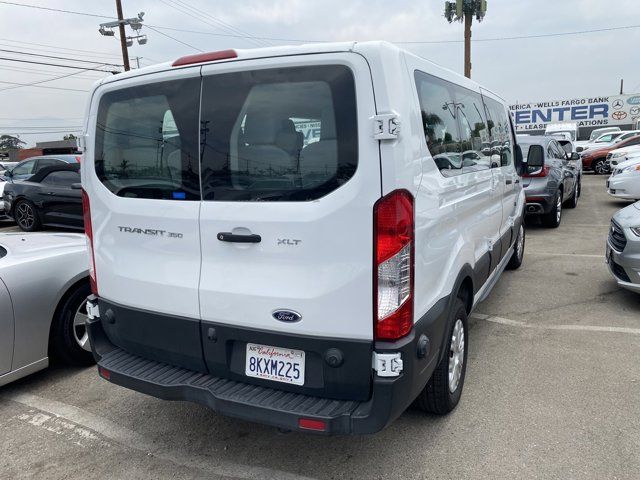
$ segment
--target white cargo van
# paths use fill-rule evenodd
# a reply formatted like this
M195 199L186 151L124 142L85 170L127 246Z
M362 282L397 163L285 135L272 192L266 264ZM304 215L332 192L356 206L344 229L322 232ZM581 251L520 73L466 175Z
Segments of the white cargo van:
M518 173L521 157L504 100L469 80L384 42L331 44L205 53L102 80L92 92L86 126L84 166L82 172L86 228L91 251L92 296L89 302L91 343L101 376L114 383L165 399L198 401L223 414L285 428L327 434L368 433L378 431L402 413L414 400L426 411L444 415L457 405L463 388L469 342L467 316L490 291L505 267L517 268L522 261L525 237L522 222L524 196Z

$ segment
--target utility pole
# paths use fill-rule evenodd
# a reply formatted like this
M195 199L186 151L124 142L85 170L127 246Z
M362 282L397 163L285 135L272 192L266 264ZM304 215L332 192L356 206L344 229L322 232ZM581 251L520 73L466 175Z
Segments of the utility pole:
M471 78L471 28L474 15L478 21L482 21L487 11L487 0L455 0L455 1L445 1L445 17L449 23L456 21L464 22L465 28L464 38L465 40L465 56L464 73L467 78Z
M136 39L139 45L145 45L147 42L147 36L139 33L142 28L144 12L140 12L137 17L129 18L124 19L122 9L121 0L116 0L116 5L118 21L108 22L100 24L99 33L104 36L115 36L114 28L117 27L119 32L123 61L124 71L130 71L130 65L128 47L133 46L133 40ZM128 25L135 31L135 36L127 36L124 28Z
M116 5L118 21L119 33L123 59L124 70L129 72L130 68L128 52L128 48L126 42L125 24L122 9L121 0L116 0Z
M623 89L624 83L624 79L621 79L620 84L620 95L623 95Z

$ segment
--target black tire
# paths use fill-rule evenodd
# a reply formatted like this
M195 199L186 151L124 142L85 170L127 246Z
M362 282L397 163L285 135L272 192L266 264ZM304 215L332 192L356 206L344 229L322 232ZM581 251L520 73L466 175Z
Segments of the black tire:
M599 175L603 175L608 173L608 168L607 168L605 159L599 159L595 161L594 160L592 167L593 170L595 174Z
M13 209L13 217L21 230L28 232L34 232L41 229L41 222L36 208L34 204L28 200L21 199L16 202L16 204Z
M446 354L437 366L425 388L418 396L415 403L417 407L426 412L441 415L449 413L457 406L462 393L466 370L468 350L468 329L467 314L464 303L460 298L455 298L450 314L450 325L447 331L447 339L445 349ZM449 385L449 360L453 356L452 345L452 336L458 320L463 324L463 358L459 380L453 393Z
M559 189L553 199L553 206L550 212L541 216L541 220L543 225L550 228L556 228L560 225L562 218L562 191Z
M91 352L82 348L76 337L80 337L81 333L83 338L86 331L81 329L85 327L73 325L76 314L81 307L86 308L85 304L87 297L91 294L89 282L84 281L79 284L75 285L63 298L57 309L51 326L49 348L51 357L55 360L59 360L67 364L77 366L87 366L93 364L94 360Z
M518 269L521 265L523 261L525 248L526 236L526 231L522 223L519 229L518 234L514 243L514 250L510 259L506 266L506 270L514 270Z
M575 187L574 192L572 196L566 203L566 207L572 209L577 207L580 194L581 186L581 180L578 180Z

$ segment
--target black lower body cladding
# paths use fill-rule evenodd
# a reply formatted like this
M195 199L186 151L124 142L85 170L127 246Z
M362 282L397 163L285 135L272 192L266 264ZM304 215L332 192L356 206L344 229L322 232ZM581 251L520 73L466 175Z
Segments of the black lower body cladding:
M166 316L155 324L165 327L172 347L166 351L148 343L162 334L156 330L152 336L145 337L154 327L145 325L149 315L158 315L126 308L103 300L93 299L98 305L101 317L90 321L88 327L94 353L101 376L116 384L164 399L192 401L203 404L222 414L287 429L306 430L299 422L301 418L323 421L325 428L313 433L332 434L360 434L377 432L401 415L425 386L440 358L449 305L449 297L440 300L417 324L409 335L396 342L379 342L374 345L376 353L401 352L403 361L403 371L398 377L377 377L371 367L373 348L372 343L285 335L278 333L247 330L176 318L173 326ZM247 341L287 348L304 349L307 361L304 387L251 378L244 375L245 348ZM322 355L330 348L340 349L344 355L344 370L329 366ZM222 345L219 353L208 353L207 341ZM194 334L194 324L199 326L199 335ZM118 326L127 322L132 324L128 327Z

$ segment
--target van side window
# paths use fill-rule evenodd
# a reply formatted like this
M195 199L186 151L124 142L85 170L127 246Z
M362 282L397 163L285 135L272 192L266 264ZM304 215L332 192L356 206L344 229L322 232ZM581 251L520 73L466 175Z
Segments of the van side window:
M100 101L96 128L95 167L98 178L114 194L123 197L180 200L200 200L198 149L198 120L200 85L200 78L192 78L149 84L105 93Z
M493 167L503 167L512 165L513 161L512 150L512 145L513 141L510 128L510 123L508 114L503 104L484 95L484 101L490 139L492 164Z
M455 94L457 111L457 115L460 125L463 168L463 173L470 173L476 171L490 169L490 146L488 141L489 135L485 120L482 112L483 108L482 98L480 94L464 88L455 86Z
M416 70L415 77L421 111L421 115L425 138L428 149L441 173L446 177L462 174L462 166L461 141L457 119L457 106L452 84L422 72Z
M236 72L206 76L203 80L201 132L201 165L203 196L205 200L222 201L305 201L317 199L339 188L355 174L358 160L357 145L357 115L354 77L350 68L342 65L325 65Z

